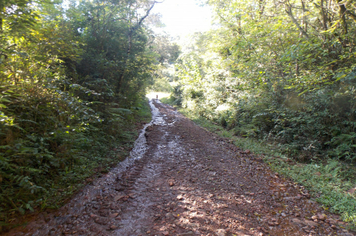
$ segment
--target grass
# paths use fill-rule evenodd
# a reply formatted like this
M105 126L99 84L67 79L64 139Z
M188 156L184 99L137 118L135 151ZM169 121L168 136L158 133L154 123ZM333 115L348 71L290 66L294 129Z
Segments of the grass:
M136 120L141 122L148 123L150 122L152 118L151 111L149 104L147 100L143 101L142 101L139 107L140 108L137 113L135 119Z
M324 209L334 213L340 214L343 221L350 223L349 227L354 230L356 229L356 194L347 192L351 189L356 187L356 168L338 160L329 159L318 162L306 163L293 163L287 162L288 158L295 158L292 156L286 156L280 152L278 146L263 141L249 138L244 138L235 136L232 131L229 131L218 125L200 116L195 112L183 108L179 108L180 112L200 126L222 137L228 138L234 142L234 144L240 148L249 150L256 154L260 154L263 159L272 169L297 183L301 184L308 189L315 200L323 205ZM161 99L164 103L172 104L173 100L169 98Z

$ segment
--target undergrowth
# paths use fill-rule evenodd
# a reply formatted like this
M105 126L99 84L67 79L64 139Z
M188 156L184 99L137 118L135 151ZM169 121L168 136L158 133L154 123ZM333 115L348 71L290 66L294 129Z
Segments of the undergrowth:
M179 111L194 122L210 131L215 133L220 136L228 138L233 141L235 145L243 149L248 149L255 153L263 156L266 163L269 164L274 171L278 172L309 189L316 201L322 204L324 208L334 213L340 214L343 221L351 223L353 230L356 226L356 194L347 192L356 186L356 168L339 160L332 159L316 160L306 163L298 163L292 164L286 161L288 158L299 159L292 156L288 156L283 152L280 151L280 144L270 143L256 139L240 137L235 135L233 130L227 130L220 125L212 122L201 116L196 112L179 107ZM161 101L165 103L173 104L174 99L166 98Z
M146 100L142 100L131 109L116 108L115 105L109 104L102 105L101 113L91 109L91 104L72 97L68 93L48 90L40 87L18 88L9 85L1 87L2 91L0 116L1 120L0 131L0 232L8 230L16 223L20 216L30 212L51 208L58 208L74 193L91 180L92 176L107 172L120 161L126 157L131 149L138 134L136 125L149 122L151 118L150 108Z

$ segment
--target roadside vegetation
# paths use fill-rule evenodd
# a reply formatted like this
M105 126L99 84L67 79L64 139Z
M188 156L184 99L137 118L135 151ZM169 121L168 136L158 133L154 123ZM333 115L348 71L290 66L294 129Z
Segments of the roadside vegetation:
M43 209L59 207L70 195L74 193L95 174L105 173L114 165L128 155L141 124L150 120L150 109L145 97L147 87L153 84L154 75L176 58L180 50L167 40L168 36L158 36L153 34L150 25L158 21L149 13L156 3L152 1L65 1L64 5L62 1L12 0L0 1L0 193L0 232L7 229L23 214Z
M355 165L356 157L356 44L355 38L356 22L356 5L352 2L322 0L314 1L284 1L280 2L236 0L208 0L207 3L214 9L216 22L219 27L206 33L195 33L183 48L183 52L175 65L175 73L172 85L172 96L167 102L179 106L186 115L219 134L233 139L237 146L259 153L266 153L266 161L279 171L312 190L318 201L331 210L342 214L344 220L352 222L356 225Z
M249 150L260 157L275 171L281 174L285 177L291 179L295 182L301 184L309 190L313 199L323 205L324 209L334 213L340 214L342 219L346 222L350 223L350 228L356 229L356 200L355 195L356 169L353 165L337 160L329 158L322 161L318 161L302 162L294 161L296 157L291 155L286 155L282 153L278 145L263 140L252 138L236 136L232 130L228 130L220 125L204 118L197 113L191 110L179 107L179 111L197 124L218 135L229 139L238 147L245 150ZM173 105L174 99L170 98L162 98L161 102Z

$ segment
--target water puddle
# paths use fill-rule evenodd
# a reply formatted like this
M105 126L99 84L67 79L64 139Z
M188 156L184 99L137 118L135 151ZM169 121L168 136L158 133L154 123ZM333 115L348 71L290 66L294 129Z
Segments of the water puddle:
M163 126L167 124L163 118L162 114L159 112L158 108L154 107L153 100L150 100L149 103L151 110L152 115L152 119L150 123L149 123L144 126L134 144L134 148L131 150L130 154L131 155L118 165L120 166L119 167L126 169L128 167L136 160L141 159L147 150L148 146L147 143L146 136L145 136L147 128L153 125L158 125Z
M135 161L141 159L144 155L148 148L147 141L145 135L146 131L149 126L155 125L159 125L163 126L167 125L162 115L159 111L154 105L152 100L150 100L149 104L151 108L152 116L152 121L144 126L135 142L134 147L130 153L130 156L120 163L107 174L100 178L94 181L92 185L88 185L79 193L67 204L61 208L60 213L53 217L52 220L45 225L41 225L36 232L31 235L35 235L33 236L47 235L50 231L53 226L65 224L67 218L76 215L80 215L84 212L87 205L92 203L96 201L97 196L102 196L104 192L110 192L110 186L115 183L128 168L134 165Z
M142 158L146 152L148 147L147 142L146 136L145 136L147 128L153 125L159 125L163 126L166 125L162 115L159 111L154 105L153 100L149 100L149 104L151 108L152 118L151 122L145 125L141 131L139 135L134 144L134 148L130 151L130 156L123 161L119 163L117 167L114 168L111 172L107 174L105 179L105 183L102 183L100 178L98 182L94 184L100 188L104 184L110 184L116 180L120 174L128 168L132 166L136 160L138 160Z

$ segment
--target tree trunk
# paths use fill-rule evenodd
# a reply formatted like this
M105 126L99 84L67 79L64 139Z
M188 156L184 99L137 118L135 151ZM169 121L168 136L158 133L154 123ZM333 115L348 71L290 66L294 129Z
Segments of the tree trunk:
M302 8L302 13L303 17L302 18L304 26L305 29L304 29L307 34L308 31L308 27L307 16L304 14L306 14L306 10L304 0L301 0Z
M322 17L323 27L325 31L328 29L327 24L327 17L324 7L324 0L321 0L321 11ZM327 6L327 3L326 4Z
M287 10L286 8L286 13L288 14L292 21L296 26L304 37L308 39L309 39L309 36L305 30L301 27L299 23L295 18L293 15L292 10L292 9L291 5L287 4L286 3Z
M0 17L0 34L2 34L3 30L3 19L1 15ZM5 11L5 7L3 2L2 1L2 0L0 2L0 13L4 12Z
M346 20L346 16L345 16L347 11L345 6L342 2L342 0L336 0L336 2L339 6L339 17L340 17L343 30L343 33L344 35L348 33L348 28Z
M123 88L122 83L123 85L124 76L126 75L127 71L126 67L127 67L128 62L130 59L131 52L132 46L132 39L133 35L138 28L141 27L141 26L143 22L148 16L156 3L159 3L155 1L152 5L147 11L146 13L139 21L135 26L130 28L128 34L128 44L127 49L126 58L124 62L123 69L118 81L117 91L122 91Z

